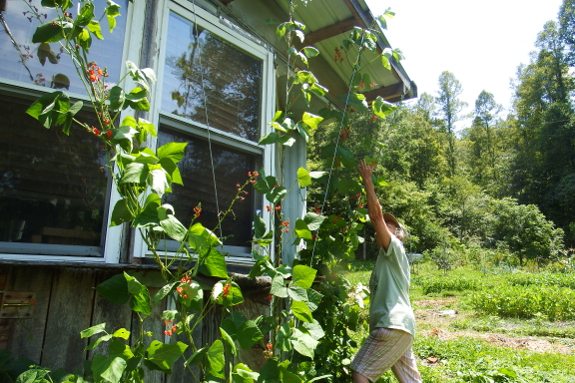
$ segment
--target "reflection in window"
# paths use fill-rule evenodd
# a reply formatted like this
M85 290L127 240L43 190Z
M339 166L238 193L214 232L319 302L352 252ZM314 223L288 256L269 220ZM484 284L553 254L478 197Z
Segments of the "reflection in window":
M194 214L194 207L201 203L202 211L200 217L196 222L200 222L209 229L214 229L218 221L215 195L209 149L207 142L161 126L158 145L163 145L169 142L188 142L184 157L178 165L184 182L184 186L173 184L173 194L167 194L165 202L174 206L176 217L187 227L190 223ZM248 177L247 173L255 169L255 160L254 156L243 153L221 146L212 144L219 210L227 210L237 191L237 184L243 184ZM233 214L228 215L222 226L223 236L227 238L224 244L238 246L248 246L251 238L252 219L254 212L254 204L253 189L250 184L246 191L245 200L239 201L234 205Z
M190 119L256 142L259 137L258 133L261 90L262 62L239 50L207 30L197 27L190 21L172 12L170 16L166 52L166 67L163 81L162 110ZM209 122L206 120L204 103L207 104ZM205 101L202 83L205 89Z
M45 129L34 119L24 113L32 101L23 101L0 95L0 191L0 242L11 242L45 244L57 244L91 246L101 246L107 186L105 151L100 140L82 129L72 129L69 137L63 134L59 128ZM89 116L82 113L77 116L90 123ZM20 248L19 251L26 251L26 248Z
M6 25L0 23L0 79L4 79L59 89L66 89L76 93L84 94L85 90L68 55L63 53L59 43L43 44L31 44L33 34L38 26L56 18L55 10L41 7L40 0L28 0L24 1L6 1L6 10L2 12ZM102 68L108 68L110 76L107 82L111 83L119 81L126 22L127 0L116 0L115 3L121 6L122 16L116 18L117 24L114 33L110 33L105 16L101 21L101 27L104 40L93 38L89 57ZM100 16L106 6L106 0L94 0L96 16ZM74 8L70 11L75 15L78 10ZM110 54L112 48L118 54ZM34 6L39 10L34 14Z

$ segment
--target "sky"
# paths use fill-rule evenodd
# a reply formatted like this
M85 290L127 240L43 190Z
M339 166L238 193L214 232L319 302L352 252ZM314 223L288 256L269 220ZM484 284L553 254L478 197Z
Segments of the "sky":
M557 15L563 0L483 0L479 1L463 0L365 0L374 16L382 15L385 9L390 8L396 14L388 23L388 30L384 32L392 47L401 49L405 57L402 64L408 75L417 85L419 95L426 93L436 96L439 89L438 80L442 71L449 71L459 80L463 89L461 100L469 104L466 113L472 113L475 101L482 90L493 93L495 100L505 108L504 117L511 106L512 91L510 87L510 80L516 78L517 67L521 64L529 64L529 53L535 50L535 43L538 33L542 31L545 23L550 20L557 21Z

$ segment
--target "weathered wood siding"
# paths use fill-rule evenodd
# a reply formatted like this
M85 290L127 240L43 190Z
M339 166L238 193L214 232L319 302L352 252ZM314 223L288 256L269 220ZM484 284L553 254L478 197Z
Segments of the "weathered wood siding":
M80 330L105 322L108 333L124 327L133 334L139 329L139 317L133 314L128 305L117 305L106 300L94 291L94 287L105 280L123 271L119 270L49 266L0 265L0 290L8 292L35 292L35 302L30 316L22 319L0 317L0 349L9 350L15 358L27 358L40 365L54 369L62 368L69 373L81 368L83 362L98 353L105 353L106 344L102 344L93 350L85 352L88 341L80 338ZM221 320L221 310L215 310L204 319L194 334L197 346L201 348L220 336L218 328ZM147 372L146 383L190 383L196 381L191 373L184 369L183 363L179 363L174 367L172 375L167 376L158 371ZM146 320L143 331L153 331L154 337L146 339L147 344L155 339L163 342L180 340L175 336L171 338L164 335L165 327L161 319L162 313L166 308L166 303L154 308L151 317ZM256 318L259 314L268 315L269 308L260 297L255 299L246 298L246 303L235 307L249 318ZM153 271L131 271L141 282L147 285L152 297L161 285L158 272ZM253 349L241 352L239 360L257 369L264 361L261 347L257 344ZM196 369L195 376L199 375Z

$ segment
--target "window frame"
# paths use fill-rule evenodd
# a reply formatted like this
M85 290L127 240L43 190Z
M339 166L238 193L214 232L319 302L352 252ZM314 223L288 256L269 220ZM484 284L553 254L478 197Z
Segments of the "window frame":
M128 245L123 225L110 227L111 215L114 205L121 199L112 181L108 183L106 194L106 203L102 234L104 238L102 245L102 255L83 255L90 250L88 246L60 245L51 245L47 251L43 252L38 250L42 245L30 243L18 243L19 252L9 251L14 245L0 246L0 260L61 262L68 263L80 262L99 263L119 263L123 245ZM124 38L124 46L121 59L119 78L123 77L126 73L125 62L131 57L139 57L139 52L142 41L142 35L130 33L134 30L142 31L145 17L145 7L135 7L128 2L124 13L126 18L126 28ZM52 93L54 89L12 80L0 78L0 93L24 100L29 99L31 104L36 99L42 95ZM87 95L67 91L72 100L91 101ZM92 109L85 106L86 111ZM38 130L43 127L39 123ZM101 247L92 247L93 250Z
M209 138L212 143L232 148L250 154L260 156L257 171L261 168L268 174L272 174L275 167L275 149L273 145L260 146L257 143L217 129L161 110L161 97L163 89L162 81L166 67L165 60L166 53L164 47L167 40L169 18L171 11L175 13L205 29L244 52L260 60L262 65L261 97L258 140L273 129L267 122L272 120L275 109L275 84L274 53L270 48L263 44L239 34L227 25L230 21L218 17L191 3L177 0L163 0L161 8L163 12L160 16L161 29L158 33L157 40L158 46L162 47L156 57L158 82L152 100L152 123L160 129L160 124L167 125L173 129L204 140ZM223 246L223 252L229 253L226 261L230 264L249 264L253 263L251 252L247 253L243 250L250 247L230 246ZM133 258L143 258L151 255L142 239L138 236L134 241ZM256 200L254 215L259 213L268 225L273 224L273 217L264 207L263 199ZM151 147L155 150L157 146L157 139L153 139ZM251 251L255 250L253 245Z

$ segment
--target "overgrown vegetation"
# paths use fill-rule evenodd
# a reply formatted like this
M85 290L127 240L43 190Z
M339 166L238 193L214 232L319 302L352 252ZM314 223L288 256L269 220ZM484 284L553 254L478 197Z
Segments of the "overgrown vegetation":
M424 382L572 382L575 378L575 334L573 317L568 319L571 309L566 303L575 292L575 287L568 282L575 279L574 273L551 272L552 267L527 271L538 264L534 261L522 269L506 267L493 267L488 263L480 266L468 263L448 271L438 270L434 262L429 259L413 271L411 294L418 325L414 350L420 362L419 368ZM357 284L368 281L372 261L352 263L342 270L342 276ZM359 344L367 334L366 326L352 335ZM377 383L395 382L392 372L388 372ZM491 311L496 304L509 306L510 312ZM362 319L367 319L367 312L362 312ZM494 296L501 297L497 302L493 301ZM521 314L512 310L523 310Z

